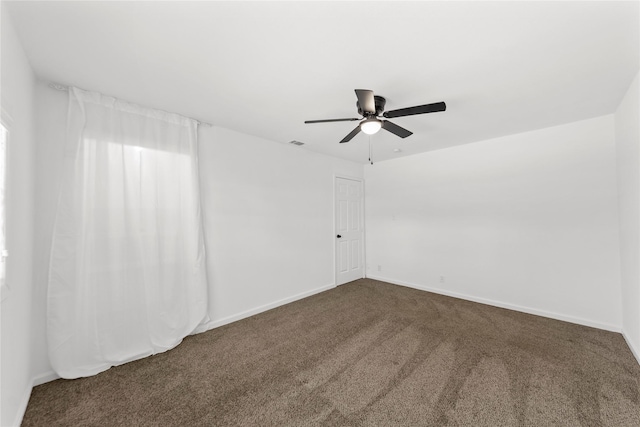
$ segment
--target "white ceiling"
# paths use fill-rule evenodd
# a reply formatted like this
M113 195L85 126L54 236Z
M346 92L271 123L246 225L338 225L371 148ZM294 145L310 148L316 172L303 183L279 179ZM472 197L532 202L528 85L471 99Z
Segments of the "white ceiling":
M447 111L392 120L415 134L404 140L382 130L371 138L376 161L584 119L614 112L639 67L639 2L181 2L6 2L13 22L36 74L43 79L96 91L155 108L175 112L221 126L284 143L295 139L306 143L302 148L364 163L368 156L368 136L361 133L348 144L337 143L357 125L353 122L304 125L306 119L357 117L354 89L369 89L387 98L387 110L441 101L447 102Z

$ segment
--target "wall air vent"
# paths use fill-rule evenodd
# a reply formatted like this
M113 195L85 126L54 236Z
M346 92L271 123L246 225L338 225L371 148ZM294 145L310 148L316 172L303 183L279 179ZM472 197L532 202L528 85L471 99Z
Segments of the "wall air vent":
M289 142L289 143L293 145L300 146L304 145L304 143L299 141L293 140Z

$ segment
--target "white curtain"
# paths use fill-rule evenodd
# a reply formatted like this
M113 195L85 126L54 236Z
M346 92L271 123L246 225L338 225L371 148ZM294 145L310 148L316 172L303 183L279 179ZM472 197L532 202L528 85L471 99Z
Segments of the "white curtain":
M55 371L64 379L93 375L116 365L171 349L203 322L208 321L204 244L199 196L197 161L197 122L177 115L145 108L96 93L70 88L65 165L52 243L47 301L47 327L50 361Z

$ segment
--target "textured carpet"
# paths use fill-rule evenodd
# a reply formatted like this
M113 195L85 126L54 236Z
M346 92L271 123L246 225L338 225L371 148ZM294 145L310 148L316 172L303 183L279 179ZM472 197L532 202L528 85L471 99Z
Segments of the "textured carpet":
M511 311L371 280L364 279L186 339L174 350L108 370L94 377L75 380L58 380L34 388L24 419L23 426L217 426L398 426L640 426L640 368L620 334Z

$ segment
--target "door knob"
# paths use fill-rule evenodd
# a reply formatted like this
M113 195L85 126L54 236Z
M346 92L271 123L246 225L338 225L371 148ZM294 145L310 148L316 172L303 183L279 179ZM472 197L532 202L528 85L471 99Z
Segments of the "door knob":
M338 234L337 237L337 238L341 238L342 236Z

